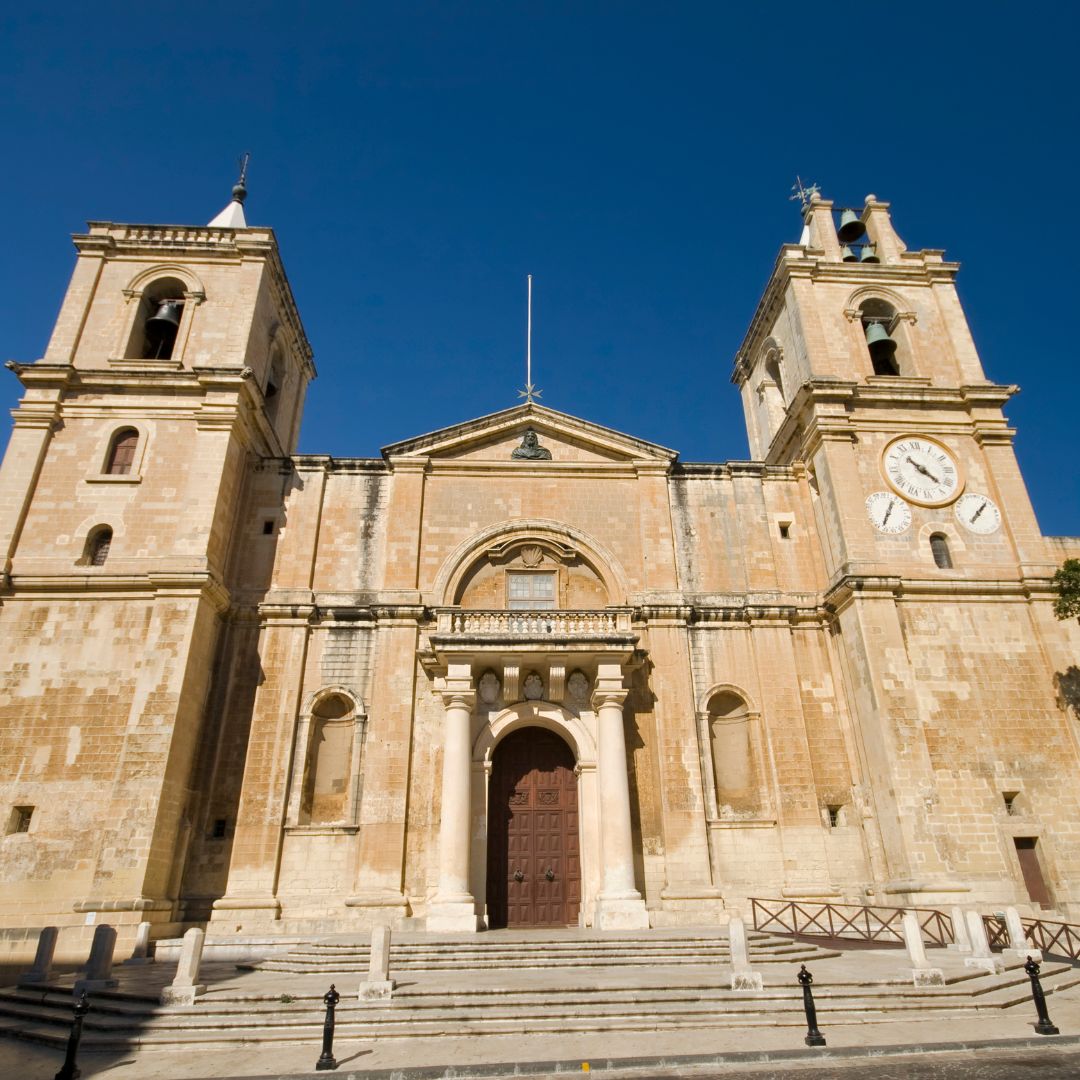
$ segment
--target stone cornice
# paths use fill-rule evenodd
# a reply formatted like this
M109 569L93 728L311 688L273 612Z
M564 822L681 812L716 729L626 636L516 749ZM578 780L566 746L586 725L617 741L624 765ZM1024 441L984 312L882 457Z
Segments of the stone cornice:
M107 574L94 568L61 575L13 575L3 594L5 602L28 598L40 599L44 596L82 601L93 599L113 600L142 596L148 598L207 598L221 614L229 609L231 600L229 591L216 577L208 573L162 572L149 571L145 574Z

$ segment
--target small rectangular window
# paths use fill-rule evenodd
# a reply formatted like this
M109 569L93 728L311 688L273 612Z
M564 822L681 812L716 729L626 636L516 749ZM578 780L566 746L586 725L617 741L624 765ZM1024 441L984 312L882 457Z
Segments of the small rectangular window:
M227 819L221 818L214 821L212 832L212 838L217 839L225 838L226 834Z
M785 540L790 538L790 523L782 522L778 524L780 538Z
M262 530L263 535L273 535L275 523L272 519L264 520Z
M841 806L837 805L831 805L827 807L830 828L837 828L840 824L840 816Z
M11 813L7 830L8 834L21 833L28 833L34 810L34 806L14 806Z
M1004 792L1003 797L1006 813L1011 816L1016 815L1018 812L1015 801L1019 792Z
M557 576L553 573L509 572L507 576L508 608L518 610L534 610L555 609L555 580Z

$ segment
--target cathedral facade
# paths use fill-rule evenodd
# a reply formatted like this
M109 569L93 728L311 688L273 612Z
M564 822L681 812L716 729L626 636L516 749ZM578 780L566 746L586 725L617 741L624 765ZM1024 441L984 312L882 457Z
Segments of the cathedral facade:
M130 934L145 919L159 938L198 924L214 935L318 934L385 924L443 932L578 925L610 930L719 923L757 897L928 907L1013 905L1080 918L1080 745L1076 705L1078 625L1054 620L1050 576L1080 541L1040 535L1002 410L1015 387L987 382L954 287L958 267L937 251L908 252L877 199L841 216L817 195L806 205L802 242L783 246L734 364L753 460L685 463L674 450L532 403L394 443L376 459L297 454L297 436L313 359L271 229L246 226L240 198L207 228L90 223L45 357L9 366L25 387L0 475L3 568L0 608L0 930L9 952L30 949L37 928L56 924L74 954L98 921Z

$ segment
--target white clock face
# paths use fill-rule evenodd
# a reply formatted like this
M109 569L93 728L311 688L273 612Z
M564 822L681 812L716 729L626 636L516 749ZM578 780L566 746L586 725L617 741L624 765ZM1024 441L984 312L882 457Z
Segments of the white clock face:
M882 467L886 480L894 490L908 500L924 506L942 506L954 500L963 488L958 463L950 451L942 444L926 436L906 436L894 440L887 445L882 457Z
M879 491L871 494L866 500L867 513L875 529L884 534L900 534L908 529L912 520L911 509L906 502L893 492Z
M954 509L955 517L968 530L979 535L989 535L998 531L1001 523L1001 516L999 508L989 497L973 492L961 496Z

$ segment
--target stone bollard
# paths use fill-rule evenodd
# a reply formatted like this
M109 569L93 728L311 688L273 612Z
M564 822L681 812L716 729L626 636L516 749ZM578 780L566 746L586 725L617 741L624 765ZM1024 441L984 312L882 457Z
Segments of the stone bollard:
M915 986L943 986L945 982L942 970L931 966L926 956L925 948L917 915L913 912L904 912L901 924L904 941L912 967L912 974Z
M964 959L965 966L982 970L991 973L997 973L1004 970L1004 963L1000 957L994 955L990 949L982 917L977 911L969 910L965 912L966 925L972 945L972 954Z
M729 944L732 966L731 989L735 991L759 991L763 989L763 979L761 974L753 971L749 961L748 945L744 922L740 917L734 916L730 919L728 928Z
M58 935L58 927L44 927L40 932L35 956L32 968L18 979L20 984L29 984L47 982L51 979L53 962Z
M131 957L122 963L126 965L140 965L155 962L149 954L151 924L145 920L138 925L135 943Z
M1009 941L1009 947L1003 950L1003 956L1026 960L1030 959L1040 964L1043 958L1041 950L1029 946L1019 913L1014 907L1007 907L1004 912Z
M972 948L963 908L955 906L951 908L951 920L954 940L946 948L962 953L970 953Z
M117 934L116 929L106 923L96 927L84 976L75 981L73 992L77 997L84 991L91 991L115 987L118 981L112 977L113 958Z
M205 933L202 929L191 928L184 935L176 973L172 983L162 989L160 1000L163 1005L174 1004L192 1005L197 997L206 992L205 984L198 984Z
M372 932L368 976L366 981L360 984L358 997L360 1001L370 1001L391 998L395 983L389 976L389 967L391 932L389 926L376 926Z

